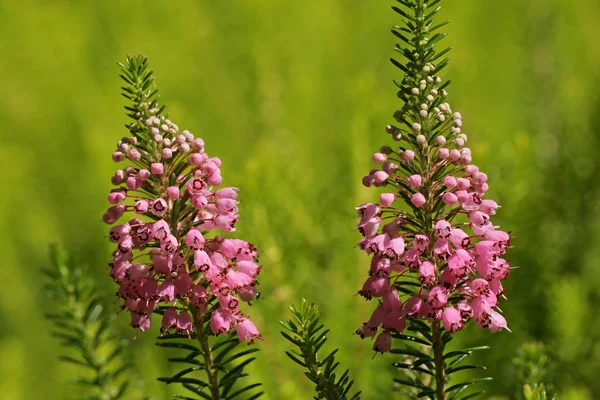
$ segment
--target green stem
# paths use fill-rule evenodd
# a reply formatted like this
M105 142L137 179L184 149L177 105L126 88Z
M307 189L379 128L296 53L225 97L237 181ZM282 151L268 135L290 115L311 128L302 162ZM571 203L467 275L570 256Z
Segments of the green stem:
M202 317L201 311L193 308L194 322L197 334L197 338L201 346L204 359L205 370L207 374L211 397L212 400L220 400L218 376L218 370L214 367L214 363L212 351L208 341L208 336L205 327L205 323Z
M436 394L436 400L446 400L445 391L445 367L443 354L444 352L444 345L442 339L442 330L440 325L440 321L437 320L432 323L433 339L434 362L435 366Z

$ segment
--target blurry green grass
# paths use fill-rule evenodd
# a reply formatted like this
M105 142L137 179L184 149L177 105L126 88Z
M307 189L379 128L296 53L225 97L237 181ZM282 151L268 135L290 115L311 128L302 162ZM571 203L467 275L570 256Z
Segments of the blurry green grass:
M399 20L389 8L393 1L313 0L298 2L269 0L160 2L156 1L92 1L0 1L0 157L4 183L0 203L0 240L4 277L0 290L0 387L2 398L18 400L68 398L70 369L57 362L58 344L48 336L39 268L45 261L46 243L57 239L75 249L92 268L109 301L115 288L105 274L110 252L101 220L114 166L109 158L117 140L126 134L115 61L138 51L149 55L164 98L175 122L205 139L208 153L223 158L224 183L242 188L239 235L259 245L262 253L261 300L250 311L265 335L261 356L253 372L265 385L270 399L310 399L310 386L283 353L288 346L280 335L277 320L287 317L286 305L303 297L321 304L323 315L332 330L331 341L341 346L340 361L350 367L367 400L387 397L391 384L390 358L371 358L370 343L351 334L373 307L353 295L363 281L368 261L355 249L354 206L374 199L376 194L360 186L360 179L370 168L370 154L388 141L383 129L399 104L391 80L402 76L388 61L395 41L387 28ZM443 15L452 20L446 44L455 47L447 74L454 81L449 90L452 107L463 114L475 160L490 175L491 195L504 206L496 220L519 236L511 258L520 267L507 283L509 301L503 306L514 333L493 335L471 328L463 341L495 346L482 360L497 378L489 392L509 396L515 388L509 363L520 342L530 337L545 341L563 370L558 379L566 399L593 399L600 396L600 384L594 377L600 362L600 320L596 317L600 292L598 149L600 49L597 45L600 5L583 0L549 0L489 2L469 0L447 3ZM140 334L124 326L128 317L122 315L122 335L136 337L132 351L155 399L167 398L170 389L153 379L168 372L164 354L153 348L155 332Z

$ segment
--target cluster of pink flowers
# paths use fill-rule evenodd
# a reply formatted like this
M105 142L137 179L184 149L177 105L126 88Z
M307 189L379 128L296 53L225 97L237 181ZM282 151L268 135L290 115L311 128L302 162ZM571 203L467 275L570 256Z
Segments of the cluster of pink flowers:
M504 291L500 281L510 275L509 263L503 258L510 243L510 235L492 224L491 219L499 206L492 200L484 200L483 196L488 190L487 175L471 162L471 151L465 145L467 138L461 131L462 119L461 114L452 112L447 102L428 110L434 96L429 96L429 100L416 105L421 110L410 117L417 121L404 131L393 126L386 128L396 140L403 140L410 146L396 151L386 146L373 155L374 162L381 165L381 169L372 170L362 181L365 186L393 188L393 191L382 193L378 204L365 204L358 207L359 231L364 237L359 243L359 248L372 257L369 276L359 294L367 299L378 298L380 302L371 317L357 332L361 337L374 337L380 331L373 346L376 351L385 352L391 349L391 333L405 330L408 319L424 318L431 322L440 319L448 332L457 332L472 318L481 327L495 332L507 327L506 321L499 311L498 302ZM425 131L425 127L438 127L435 135ZM412 93L418 100L420 92L417 87Z
M238 219L237 189L231 187L216 189L222 182L220 170L221 160L215 156L211 158L204 152L204 142L186 130L180 133L178 127L159 113L159 109L150 109L147 118L135 127L134 137L122 139L112 157L115 162L129 160L131 165L116 171L111 181L117 187L107 196L111 206L102 218L106 224L113 224L127 213L136 214L126 222L112 227L108 238L117 245L110 263L110 275L119 286L117 295L124 300L124 307L131 312L131 325L144 331L150 327L152 314L158 305L164 306L161 332L176 331L189 335L193 334L195 318L210 318L210 328L214 334L224 334L235 328L240 341L252 341L261 336L255 326L238 308L239 301L251 301L256 295L256 277L261 268L257 262L258 253L253 245L242 240L208 235L213 230L232 232Z

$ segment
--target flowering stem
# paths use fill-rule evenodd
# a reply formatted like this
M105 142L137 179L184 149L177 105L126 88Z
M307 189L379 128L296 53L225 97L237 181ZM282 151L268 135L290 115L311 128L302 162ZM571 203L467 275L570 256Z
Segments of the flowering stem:
M436 391L436 400L446 400L444 389L445 383L445 368L443 351L444 353L444 344L442 340L442 331L439 319L432 322L433 340L434 361L435 367Z
M214 363L212 351L208 342L208 336L205 327L205 322L202 318L201 310L197 309L193 311L194 319L194 323L197 334L197 338L201 346L204 359L205 370L206 370L212 400L220 400L219 385L217 376L218 372L214 367Z

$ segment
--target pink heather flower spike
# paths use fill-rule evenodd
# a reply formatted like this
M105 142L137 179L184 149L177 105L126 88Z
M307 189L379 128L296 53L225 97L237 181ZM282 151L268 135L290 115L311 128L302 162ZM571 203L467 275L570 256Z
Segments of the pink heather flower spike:
M426 63L422 76L415 78L415 85L407 88L406 106L394 114L397 120L411 128L405 131L390 125L386 129L401 146L396 149L386 146L372 156L377 168L370 171L363 181L364 186L384 188L378 202L358 206L358 230L363 236L358 245L372 260L364 285L358 293L368 300L376 300L376 313L356 332L362 337L377 337L374 347L376 351L385 352L390 350L391 333L403 331L411 320L424 319L437 328L452 332L460 331L471 319L480 327L496 332L509 328L497 305L505 293L501 281L509 276L510 268L504 253L511 247L511 236L493 223L491 219L500 207L495 201L483 198L489 189L489 177L472 163L471 150L465 146L468 137L462 132L462 114L453 111L445 99L447 93L441 89L442 79L432 74L425 76L435 67ZM402 130L402 135L392 135Z
M143 330L150 329L150 317L157 307L164 309L161 333L176 331L191 337L200 321L208 322L213 334L226 334L235 328L240 341L252 342L261 337L254 324L239 308L240 301L248 302L257 297L256 279L261 270L256 246L239 239L224 239L217 231L233 232L238 219L238 188L221 187L221 159L207 156L204 141L186 130L179 134L179 126L165 118L155 99L133 105L137 111L134 123L129 126L133 137L119 142L111 158L116 162L129 162L130 165L117 170L111 181L116 187L107 198L112 205L104 215L103 221L111 225L127 215L127 219L111 228L109 238L116 246L110 266L110 275L118 285L118 296L124 300L123 308L130 310L132 326ZM383 288L374 284L371 290L378 295ZM383 171L378 178L382 183L388 176Z

